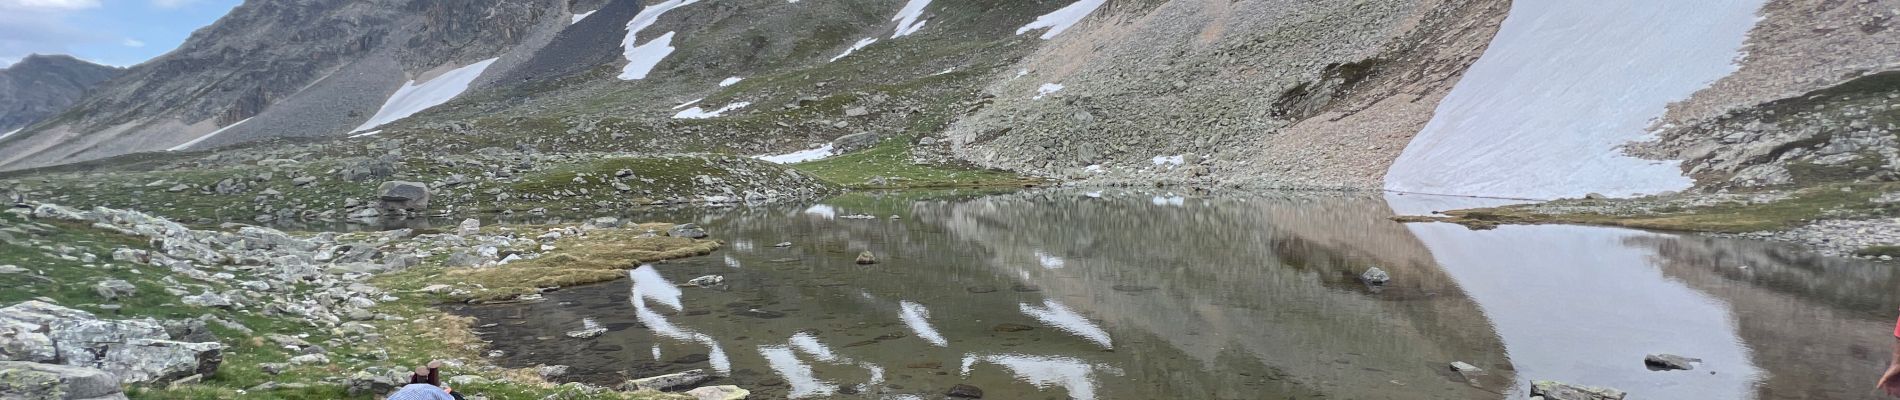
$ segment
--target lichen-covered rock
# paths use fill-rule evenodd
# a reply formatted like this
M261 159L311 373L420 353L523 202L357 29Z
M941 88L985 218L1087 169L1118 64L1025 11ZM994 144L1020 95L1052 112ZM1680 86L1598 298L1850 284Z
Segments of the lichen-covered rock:
M122 391L119 378L99 369L40 363L13 361L0 361L0 398L11 399L75 399L100 400L127 399Z
M695 388L684 393L691 396L698 400L745 400L749 395L750 391L731 385L723 385L721 386L710 386Z
M102 320L86 312L37 301L29 301L0 309L0 359L98 368L111 374L127 384L165 382L196 374L211 375L222 361L222 345L215 342L188 343L174 340L163 325L153 320Z

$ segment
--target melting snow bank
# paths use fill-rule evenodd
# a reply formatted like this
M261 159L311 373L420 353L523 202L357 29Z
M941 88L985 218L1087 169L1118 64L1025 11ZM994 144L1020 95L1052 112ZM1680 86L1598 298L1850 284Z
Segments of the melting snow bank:
M859 50L874 43L878 40L874 38L865 38L855 43L842 53L828 60L834 62L847 56L858 50Z
M432 107L445 103L467 90L468 86L499 58L491 58L452 70L425 82L418 83L413 80L407 83L390 97L373 117L350 132L360 132L402 119Z
M1036 95L1032 97L1032 100L1038 100L1043 98L1050 94L1058 92L1065 88L1064 85L1053 83L1045 83L1039 87Z
M822 147L779 155L765 156L757 156L753 158L773 163L780 164L790 164L817 160L827 158L833 156L833 145L827 144Z
M1630 391L1630 398L1659 399L1704 398L1749 399L1762 372L1754 366L1726 303L1665 274L1659 262L1664 259L1655 246L1645 246L1641 240L1661 235L1626 229L1554 225L1502 226L1492 230L1471 230L1459 225L1438 223L1404 225L1426 246L1437 263L1482 310L1495 329L1520 378L1584 383ZM1722 370L1720 374L1693 373L1683 374L1658 373L1632 366L1642 355L1661 350L1693 355ZM1520 386L1504 398L1525 398L1527 389Z
M1040 38L1045 40L1053 38L1077 23L1105 3L1107 0L1080 0L1075 3L1039 17L1034 21L1018 29L1015 33L1019 35L1038 29L1049 28Z
M644 44L637 44L637 38L640 32L656 23L659 17L675 8L698 2L700 0L670 0L644 7L627 25L627 34L623 41L624 56L629 62L619 77L623 80L635 80L644 79L655 66L675 49L670 45L675 32L669 32Z
M1388 206L1395 215L1408 216L1431 216L1438 212L1468 209L1498 207L1509 205L1536 203L1536 201L1528 200L1436 195L1389 192L1384 192L1384 198Z
M178 151L187 149L205 140L218 135L227 130L249 121L250 119L248 118L223 127L185 143L169 148L165 151ZM9 131L8 135L13 134ZM1 139L5 136L0 136Z
M672 117L676 119L705 119L718 117L726 112L739 109L750 105L750 102L736 102L712 111L706 111L700 107L694 107L681 111Z
M895 32L891 38L895 39L915 33L923 27L927 21L920 21L919 18L922 14L925 8L930 4L931 0L909 0L903 8L891 19L898 22Z
M643 79L667 56L676 49L670 45L675 32L669 32L645 44L628 47L624 55L629 62L623 69L619 79L626 80L636 80Z
M1588 2L1516 1L1488 49L1440 104L1434 117L1396 160L1385 177L1387 190L1438 194L1545 199L1580 196L1592 192L1621 197L1685 189L1693 183L1680 172L1679 162L1642 160L1624 155L1620 146L1647 137L1647 125L1665 112L1666 106L1731 73L1747 32L1753 28L1762 0L1610 0Z

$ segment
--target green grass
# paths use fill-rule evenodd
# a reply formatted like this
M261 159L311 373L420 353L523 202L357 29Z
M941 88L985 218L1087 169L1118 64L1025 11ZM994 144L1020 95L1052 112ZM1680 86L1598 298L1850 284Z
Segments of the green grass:
M916 164L910 161L908 137L887 138L871 149L810 162L794 164L793 168L810 173L824 180L848 187L862 189L984 187L1020 186L1040 184L1042 181L1006 172L949 166ZM872 183L872 178L885 178L883 184Z
M1535 212L1536 206L1512 206L1447 212L1445 221L1478 226L1494 226L1498 224L1522 224L1563 223L1603 225L1662 230L1735 233L1787 229L1821 218L1868 218L1900 215L1900 209L1892 205L1880 205L1869 201L1874 197L1900 188L1900 183L1876 184L1838 184L1817 186L1797 191L1790 198L1766 204L1726 203L1712 206L1687 208L1640 215L1616 215L1585 213L1569 213L1547 214Z
M1900 246L1890 245L1883 245L1879 246L1872 246L1855 251L1854 254L1858 256L1875 257L1883 256L1900 257Z

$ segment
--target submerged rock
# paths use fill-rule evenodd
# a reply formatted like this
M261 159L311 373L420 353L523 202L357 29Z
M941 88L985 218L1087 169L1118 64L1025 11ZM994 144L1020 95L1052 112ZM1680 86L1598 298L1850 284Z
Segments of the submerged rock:
M707 287L716 286L724 283L725 279L722 275L706 275L689 280L686 284L699 287Z
M952 387L945 393L947 397L958 398L983 398L983 391L978 387L966 384L957 384Z
M1648 354L1644 360L1644 364L1651 369L1660 371L1673 370L1693 370L1694 364L1702 361L1701 359L1693 358L1670 354L1660 354Z
M1626 393L1615 389L1572 385L1567 383L1543 380L1533 381L1531 392L1532 399L1559 400L1622 400L1626 397Z
M637 390L651 390L662 391L694 385L707 381L713 378L702 369L693 369L676 373L636 379L626 382L627 388Z

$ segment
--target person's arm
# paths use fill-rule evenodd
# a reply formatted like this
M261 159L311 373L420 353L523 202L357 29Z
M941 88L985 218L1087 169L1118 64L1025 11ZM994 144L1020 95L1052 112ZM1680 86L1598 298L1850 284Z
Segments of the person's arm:
M1883 374L1877 384L1877 388L1889 396L1900 397L1900 321L1897 321L1894 335L1894 339L1892 347L1892 355L1887 369Z

